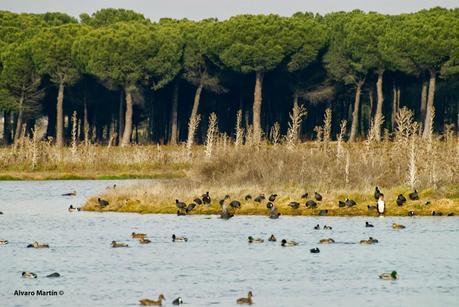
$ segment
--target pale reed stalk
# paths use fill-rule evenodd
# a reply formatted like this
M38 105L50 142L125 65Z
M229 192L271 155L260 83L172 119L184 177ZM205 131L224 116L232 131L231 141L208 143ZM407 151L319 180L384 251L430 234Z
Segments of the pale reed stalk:
M217 117L215 113L211 113L209 117L209 124L206 137L206 144L205 153L207 158L211 158L212 156L214 143L215 141L216 135L218 132L217 121Z
M306 116L307 112L303 105L299 106L298 104L294 104L292 111L289 115L290 119L288 126L289 124L289 126L286 137L286 145L288 150L293 150L298 142L299 136L299 132L303 118Z
M280 133L280 124L276 121L272 127L271 126L270 134L270 138L272 143L275 147L279 144L281 136Z
M190 118L188 125L188 135L187 139L186 148L187 156L190 157L192 156L192 147L194 143L194 139L196 131L199 125L201 118L201 117L198 113L197 115Z
M242 110L238 110L236 120L236 128L235 126L236 133L235 146L238 147L242 145L243 144L244 130L241 126L242 120Z

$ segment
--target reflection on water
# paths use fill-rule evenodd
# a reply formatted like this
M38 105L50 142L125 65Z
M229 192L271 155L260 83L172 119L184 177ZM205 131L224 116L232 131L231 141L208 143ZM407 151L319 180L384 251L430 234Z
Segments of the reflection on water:
M117 181L25 181L21 182L0 182L0 225L0 239L9 240L9 245L0 246L0 306L115 306L134 305L143 297L156 299L160 293L165 293L167 306L179 295L183 298L187 306L234 306L236 298L244 296L252 289L256 306L364 306L379 305L402 306L457 306L459 299L459 219L455 217L376 218L282 217L278 220L271 220L265 217L236 217L228 221L200 216L147 215L110 213L67 212L68 205L80 206L88 196L103 190ZM64 291L64 295L53 297L14 296L14 290L25 291L38 289ZM318 245L318 240L331 237L337 242L354 243L371 236L379 240L377 245L343 244ZM132 232L146 232L153 243L142 246L129 237ZM395 282L378 280L377 274L397 269L401 279ZM50 249L37 250L24 248L33 241L49 243ZM294 240L300 243L298 247L282 248L279 241L283 238ZM188 243L171 243L172 233L188 236ZM31 271L38 274L38 279L30 280L20 278L21 271ZM248 235L265 238L265 243L248 245L247 240ZM113 240L129 243L129 248L112 249L109 244ZM408 229L398 231L390 229L392 222L404 224ZM334 230L312 230L316 224L332 225ZM43 277L53 272L60 272L62 278L50 279ZM79 193L76 197L63 197L59 195L75 190ZM278 238L279 242L266 242L272 232ZM309 248L320 247L320 254L310 254ZM374 224L375 228L364 228L366 219Z

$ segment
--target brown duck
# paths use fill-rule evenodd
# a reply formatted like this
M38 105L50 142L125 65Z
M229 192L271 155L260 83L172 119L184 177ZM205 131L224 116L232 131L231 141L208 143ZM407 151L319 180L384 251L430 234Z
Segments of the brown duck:
M246 299L245 297L237 299L237 304L245 304L252 305L253 303L252 297L253 297L252 291L250 291L248 292L248 296Z
M165 300L166 300L163 294L160 294L158 298L158 300L146 299L139 300L140 305L147 306L162 306L162 301Z

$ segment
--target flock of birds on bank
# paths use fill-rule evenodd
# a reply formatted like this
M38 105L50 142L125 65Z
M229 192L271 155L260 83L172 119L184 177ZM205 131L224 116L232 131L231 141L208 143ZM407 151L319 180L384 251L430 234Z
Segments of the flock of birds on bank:
M192 211L197 207L201 205L210 205L212 200L208 191L200 197L195 198L188 204L178 199L175 200L175 205L177 209L177 215L182 216L186 215ZM223 199L219 200L220 212L220 217L227 220L233 217L235 212L243 206L239 200L231 200L230 195L225 195ZM384 196L379 187L375 187L374 196L375 200L377 201L375 205L367 205L368 211L376 210L379 215L383 215L386 210L386 206ZM277 219L280 215L274 201L279 195L274 193L269 196L267 200L266 207L268 210L268 217L272 219ZM318 203L322 202L323 196L319 193L314 191L314 199L308 199L305 203L305 207L309 209L314 209L318 208ZM253 201L260 204L266 200L266 195L262 193L254 198L249 194L244 197L246 202ZM351 199L347 198L343 201L339 199L338 206L340 208L357 206L357 202ZM401 207L407 202L407 198L403 194L399 194L396 199L397 206ZM415 190L408 195L408 199L415 201L420 199L419 192ZM294 210L298 210L301 206L300 202L292 201L287 205ZM108 205L108 202L99 198L98 201L99 206L104 207ZM319 210L319 216L325 216L329 213L328 209ZM432 216L442 216L443 212L432 211ZM415 216L415 211L408 211L407 216ZM307 199L309 194L305 192L300 198ZM425 204L426 207L432 203L428 201ZM448 213L447 216L453 216L455 213Z
M193 199L193 203L187 204L176 199L177 215L186 215L199 205L210 205L212 201L208 191L200 197ZM227 202L231 197L225 194L225 197L219 201L221 211L220 216L223 219L229 219L235 215L228 208L235 210L240 209L242 205L238 200L234 200ZM375 206L368 206L369 211L375 209L380 214L384 214L385 210L384 195L376 186L374 196L377 201ZM268 216L272 219L277 219L280 215L275 205L277 194L272 194L268 197L266 206L269 212ZM152 305L161 306L166 299L164 295L160 294L157 300L151 299L143 299L139 301L140 305ZM305 204L306 208L317 208L318 204L323 198L320 193L314 191L314 199L307 200ZM147 244L151 243L146 234L132 232L131 237L138 240L139 244ZM236 304L253 304L253 294L249 290L247 297L243 297L236 300ZM380 274L379 278L385 280L397 280L399 276L396 271ZM27 248L42 249L49 248L49 244L36 242L27 245ZM339 201L339 207L352 207L356 205L356 202L348 198L343 201ZM282 239L280 245L283 247L294 247L300 244L292 240ZM360 240L359 244L364 244L368 245L380 242L372 236L367 239ZM111 248L119 248L130 247L127 243L112 241ZM407 201L403 194L399 194L396 200L397 206L403 206ZM188 238L172 234L172 242L188 242ZM264 243L264 239L248 236L248 244ZM21 277L34 279L38 277L34 272L22 272ZM334 239L329 238L319 240L318 244L332 244L336 243ZM266 200L265 194L260 194L253 199L256 203L261 203ZM408 195L410 200L420 200L419 195L416 190ZM105 207L109 205L108 201L98 197L98 203L100 207ZM295 210L300 208L300 202L291 202L287 205ZM318 224L312 229L317 230L323 229L326 230L332 230L331 226L325 225L322 227ZM179 305L184 302L180 296L172 301L173 305ZM57 278L61 276L57 271L45 276L48 278ZM405 229L404 225L393 223L392 229ZM80 211L80 208L76 208L71 205L68 209L69 212L73 212ZM268 239L269 242L277 242L277 238L272 234ZM320 249L316 247L309 250L314 254L320 253ZM76 196L76 191L63 194L61 196ZM329 210L320 210L319 215L326 215ZM370 228L375 226L366 221L364 226ZM0 245L4 245L8 244L8 240L0 240ZM244 200L248 201L252 200L251 195L246 195ZM300 197L303 199L309 198L307 192ZM437 216L442 214L434 211L432 214ZM426 205L431 204L428 201ZM410 216L415 215L409 213Z

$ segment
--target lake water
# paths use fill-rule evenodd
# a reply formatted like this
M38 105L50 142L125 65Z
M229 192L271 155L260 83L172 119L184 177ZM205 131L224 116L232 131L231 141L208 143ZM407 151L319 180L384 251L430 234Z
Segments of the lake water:
M282 217L276 221L264 217L238 217L225 221L213 216L196 216L150 215L86 212L70 213L66 210L70 204L81 206L86 198L113 184L132 184L128 181L64 181L4 182L0 183L0 229L0 240L9 240L9 245L0 246L0 306L135 306L142 297L156 299L161 292L166 296L165 306L172 306L172 300L181 295L186 306L234 306L236 298L244 296L251 289L256 306L401 306L459 306L459 219L455 217L348 218L316 217ZM14 296L15 290L32 291L37 289L63 291L63 295L50 297ZM355 243L370 236L380 240L376 245L344 244L318 245L319 239L332 237L337 242ZM298 247L282 248L279 242L272 243L265 240L273 233L279 240L285 238L300 242ZM142 246L129 237L132 232L146 232L153 243ZM401 278L396 281L378 280L378 273L396 270ZM49 243L50 249L29 249L25 246L34 241ZM172 233L188 236L188 243L171 243ZM113 240L129 243L129 248L112 249L109 244ZM265 238L264 244L247 244L248 235ZM21 271L30 271L39 274L37 279L21 279ZM399 231L391 229L391 222L403 223L407 228ZM312 230L316 224L333 226L333 230ZM59 196L75 189L79 196L71 198ZM58 272L63 276L54 280L44 277L53 272ZM310 254L309 249L320 247L320 254ZM374 224L375 228L365 228L364 224L367 220Z

